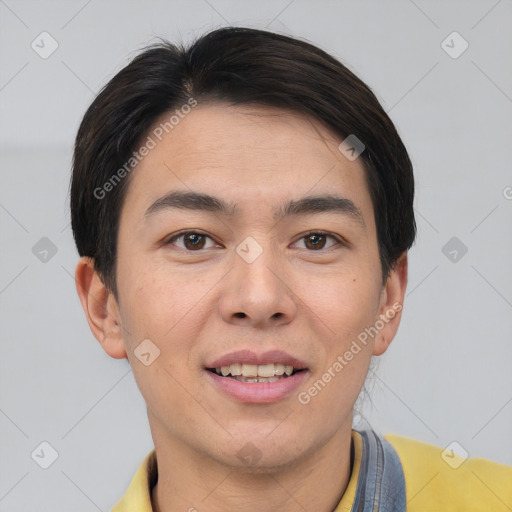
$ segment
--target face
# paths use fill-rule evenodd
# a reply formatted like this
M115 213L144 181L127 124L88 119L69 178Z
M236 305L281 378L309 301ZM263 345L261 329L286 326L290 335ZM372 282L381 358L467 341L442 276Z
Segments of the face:
M247 454L259 468L280 467L316 453L342 434L350 431L354 403L365 380L371 356L383 352L397 331L405 281L394 273L383 288L373 208L360 159L350 161L337 148L342 140L321 124L307 117L259 106L230 106L221 103L196 106L154 147L133 172L122 209L118 236L117 277L119 300L112 309L125 348L114 357L127 356L147 405L153 437L185 447L199 456L230 466L244 466ZM104 348L114 356L114 343L107 333Z

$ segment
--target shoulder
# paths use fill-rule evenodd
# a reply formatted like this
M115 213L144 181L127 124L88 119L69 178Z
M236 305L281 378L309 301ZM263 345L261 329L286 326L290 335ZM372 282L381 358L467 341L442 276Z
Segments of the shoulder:
M155 448L152 451L148 453L138 468L129 485L124 495L111 510L111 512L152 512L151 495L152 489L158 478L158 472Z
M467 512L489 510L496 512L512 510L512 467L479 458L463 458L449 450L412 439L392 434L383 436L395 449L402 464L406 487L407 511L412 512L439 510L462 511Z

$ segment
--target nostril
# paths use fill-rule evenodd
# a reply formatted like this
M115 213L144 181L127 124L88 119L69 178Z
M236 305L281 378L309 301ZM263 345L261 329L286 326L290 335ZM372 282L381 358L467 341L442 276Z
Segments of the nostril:
M238 318L243 318L247 315L246 314L242 312L237 312L239 313L235 313L235 316Z

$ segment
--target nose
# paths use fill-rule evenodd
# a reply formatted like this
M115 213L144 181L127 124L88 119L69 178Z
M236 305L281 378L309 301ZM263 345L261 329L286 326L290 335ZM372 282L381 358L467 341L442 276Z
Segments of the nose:
M220 310L222 318L225 322L241 326L262 328L283 325L291 322L297 313L297 298L292 291L292 284L276 258L272 255L270 250L266 250L254 261L250 263L235 254L234 268L225 277L224 288L220 301Z

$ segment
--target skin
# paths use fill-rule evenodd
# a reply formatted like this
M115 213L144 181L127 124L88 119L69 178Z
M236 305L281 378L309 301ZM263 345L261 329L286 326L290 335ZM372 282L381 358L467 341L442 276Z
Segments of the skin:
M259 353L273 349L280 349L305 362L309 373L298 391L308 390L363 331L404 298L407 281L407 254L402 254L383 287L373 209L360 158L350 162L338 149L341 139L322 124L302 115L259 106L197 105L134 169L121 213L118 238L117 275L119 302L104 286L88 257L81 258L76 269L77 290L92 332L112 358L128 358L139 388L145 400L158 461L159 480L152 493L153 510L164 512L194 509L212 511L236 510L333 511L344 493L350 476L350 443L353 407L368 372L371 356L383 354L396 334L402 314L397 313L307 405L299 403L296 392L273 404L243 404L217 390L205 375L204 364L230 352L247 348ZM144 219L144 212L158 198L172 190L203 192L236 204L241 212L232 218L212 212L170 209ZM326 193L351 199L361 213L365 224L336 212L291 216L275 222L273 210L291 199ZM185 228L210 235L201 251L188 249L183 237L165 245L170 236ZM147 367L133 355L138 345L148 337L160 350L160 356ZM256 260L249 264L235 252L238 245L250 235L264 250ZM335 238L321 239L325 246L319 250L306 245L305 234L320 229L347 240L343 245ZM250 466L236 455L249 441L260 458Z

